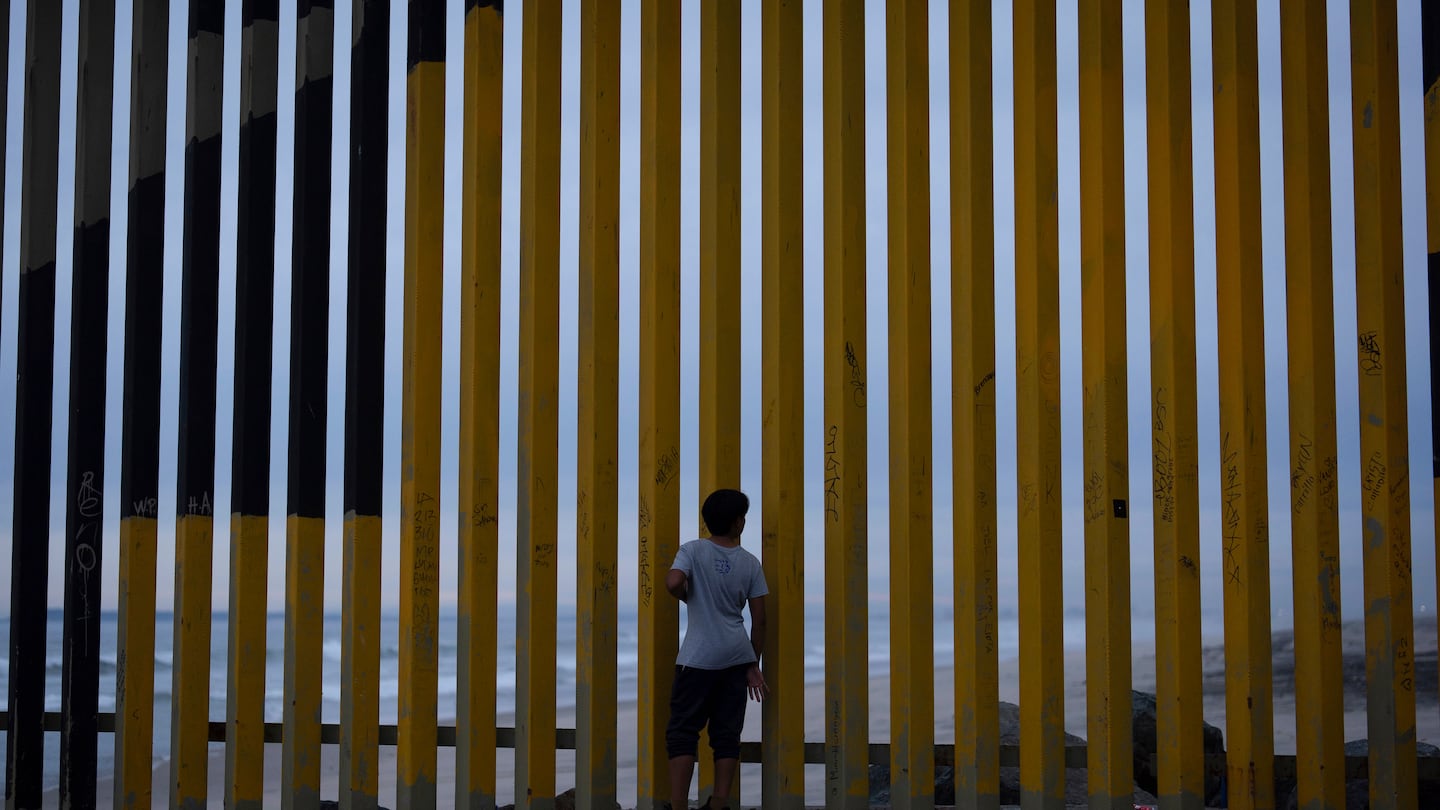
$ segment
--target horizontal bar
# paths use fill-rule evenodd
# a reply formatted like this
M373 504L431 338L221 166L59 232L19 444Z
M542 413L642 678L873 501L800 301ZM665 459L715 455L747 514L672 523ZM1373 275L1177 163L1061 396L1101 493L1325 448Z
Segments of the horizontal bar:
M1440 780L1440 757L1418 755L1419 780ZM1276 778L1280 780L1294 780L1296 773L1296 759L1294 755L1280 754L1274 757ZM1345 759L1346 779L1366 779L1368 774L1368 757L1347 755ZM1086 768L1086 745L1067 745L1065 749L1065 768ZM812 765L826 764L825 742L807 742L804 746L804 763ZM576 729L557 728L555 750L576 750ZM1019 767L1019 745L1000 745L999 767ZM762 750L760 741L741 742L741 762L760 763ZM954 766L954 745L938 743L935 747L935 766ZM872 763L885 764L889 762L889 744L872 742L869 746L869 758ZM440 747L454 747L456 743L456 726L440 725L436 744ZM283 723L264 723L265 743L281 743L283 739ZM397 726L382 724L379 728L379 745L395 746L397 741ZM497 748L514 748L513 727L496 727ZM213 720L209 725L209 742L226 742L226 722ZM339 724L322 725L322 744L339 744ZM61 712L45 712L44 731L59 732L61 728ZM110 734L115 728L115 713L100 713L98 731ZM1223 766L1225 754L1206 754L1207 766L1214 764ZM8 712L0 710L0 731L8 730Z

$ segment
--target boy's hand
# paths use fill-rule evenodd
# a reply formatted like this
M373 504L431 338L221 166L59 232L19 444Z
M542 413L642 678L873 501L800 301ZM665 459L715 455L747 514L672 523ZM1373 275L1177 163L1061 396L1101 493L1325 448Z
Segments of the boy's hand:
M760 669L757 664L752 664L747 672L747 690L750 698L758 702L763 700L768 694L768 689Z

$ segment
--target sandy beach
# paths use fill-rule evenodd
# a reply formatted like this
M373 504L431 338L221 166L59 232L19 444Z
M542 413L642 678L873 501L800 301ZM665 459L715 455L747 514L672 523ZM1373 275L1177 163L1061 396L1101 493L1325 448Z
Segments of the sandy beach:
M1415 640L1417 671L1417 740L1440 745L1440 704L1437 700L1436 627L1434 620L1417 621ZM1277 754L1295 752L1295 715L1292 635L1284 630L1274 635L1274 723ZM1363 626L1353 621L1343 629L1346 740L1366 738ZM1209 639L1203 656L1205 721L1224 729L1224 650L1219 639ZM1084 657L1080 651L1066 655L1066 722L1069 733L1086 737ZM954 742L954 670L947 667L935 671L936 741L944 743ZM619 734L617 798L623 807L635 806L636 754L634 733ZM871 740L884 742L889 736L889 679L873 678L870 684ZM806 685L806 740L823 741L823 683ZM1134 689L1153 692L1155 664L1152 647L1135 645L1132 668ZM280 745L266 745L266 807L280 807ZM223 808L224 745L211 744L209 807ZM513 801L513 752L503 749L497 757L497 797L502 805ZM395 748L381 747L381 804L394 808ZM322 755L322 798L337 797L338 746L325 746ZM440 804L447 807L454 782L453 749L440 749L437 765ZM1000 663L1000 698L1019 703L1019 661L1012 659ZM742 770L742 797L746 807L758 805L760 780L759 765L745 765ZM574 751L559 751L556 760L556 787L560 792L574 785ZM823 804L823 766L813 765L806 768L807 803ZM162 762L154 771L154 808L168 805L168 767ZM751 702L747 713L745 740L759 740L760 706ZM635 729L638 707L629 702L618 707L619 728ZM574 710L559 710L557 724L574 728ZM108 780L99 786L102 804L107 804L112 788ZM514 719L501 715L497 725L511 726ZM47 795L47 806L58 806L58 795Z

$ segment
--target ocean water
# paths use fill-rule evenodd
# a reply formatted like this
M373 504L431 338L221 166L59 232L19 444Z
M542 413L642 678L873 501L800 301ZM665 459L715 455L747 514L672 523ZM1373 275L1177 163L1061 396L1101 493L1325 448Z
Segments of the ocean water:
M165 759L169 750L174 615L168 612L157 615L155 669L155 761ZM497 619L497 712L503 716L514 711L516 678L515 661L515 609L513 603L501 603ZM391 612L382 615L380 713L381 724L396 723L399 689L399 616ZM457 688L457 633L455 612L442 609L440 620L438 707L442 723L455 716ZM322 721L338 724L340 713L341 616L337 612L324 618ZM278 612L267 617L265 721L281 723L283 706L284 616ZM573 607L562 607L557 618L557 707L574 707L576 679L576 617ZM622 607L617 621L618 700L627 702L636 700L638 669L638 622L635 609ZM226 711L228 618L224 612L215 612L212 623L209 719L223 722ZM51 610L47 622L46 691L44 698L46 711L61 711L62 611ZM115 710L117 616L109 611L101 619L100 712ZM889 672L888 614L884 603L876 601L869 610L871 676L886 677ZM808 682L822 682L824 670L824 624L819 605L807 606L805 658ZM953 661L953 622L948 608L937 605L934 629L936 666L950 666ZM1002 659L1018 656L1018 625L1014 616L1000 617L1000 655ZM59 734L46 734L45 789L58 787ZM0 621L0 696L8 695L9 618ZM1064 634L1070 646L1083 644L1084 616L1067 613ZM113 736L101 734L98 770L102 778L113 770ZM1137 618L1134 628L1135 639L1153 638L1153 621ZM684 614L681 610L681 634L684 630Z

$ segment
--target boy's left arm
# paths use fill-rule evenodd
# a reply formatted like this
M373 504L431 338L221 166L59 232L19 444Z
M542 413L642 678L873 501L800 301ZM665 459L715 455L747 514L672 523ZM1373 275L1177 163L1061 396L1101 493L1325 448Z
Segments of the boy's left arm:
M765 642L766 624L765 597L762 595L749 598L748 602L750 611L752 628L751 637L752 646L755 652L757 665L762 654Z
M751 640L756 659L747 672L747 691L752 699L760 701L768 695L768 687L759 666L759 661L765 644L766 626L765 600L763 594L750 597L748 601L751 617Z

